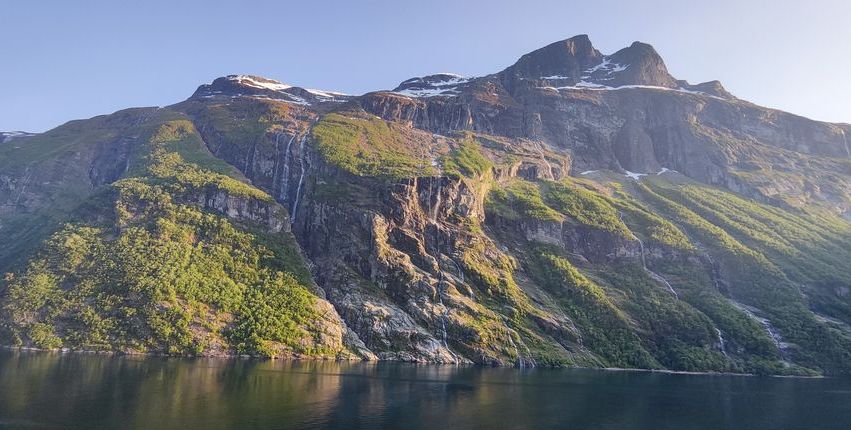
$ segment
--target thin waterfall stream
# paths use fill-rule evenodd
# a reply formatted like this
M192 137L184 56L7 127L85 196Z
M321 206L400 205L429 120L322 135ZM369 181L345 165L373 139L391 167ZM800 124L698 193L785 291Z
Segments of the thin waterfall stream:
M279 150L281 134L280 130L275 136L274 157L274 166L272 182L272 189L271 191L274 195L274 190L277 185L278 180L278 176L280 161L279 163L280 157Z
M715 329L719 343L719 349L722 354L726 357L728 357L728 355L726 349L726 342L724 338L720 329L716 328Z
M438 182L438 195L436 196L432 211L431 221L435 228L435 233L437 257L436 258L438 274L437 290L438 302L441 307L440 321L441 327L441 335L444 347L448 350L446 320L448 311L442 299L444 292L444 284L445 282L443 270L441 266L441 249L439 225L437 221L437 216L441 202L440 193L440 186ZM428 201L431 202L433 197L434 179L429 184L429 196ZM439 180L440 176L436 176L436 180Z
M654 280L666 286L671 294L679 301L679 295L673 287L664 277L653 271L649 269L646 262L645 251L645 247L642 240L633 233L632 234L633 239L637 241L639 245L640 249L640 254L642 266L644 271ZM622 214L619 213L620 220L623 222Z
M282 203L288 196L288 187L290 170L289 166L290 154L290 149L293 142L296 136L295 132L290 138L287 144L284 154L284 164L283 162L284 170L281 188L279 192L279 199Z
M295 198L293 204L291 214L291 222L294 223L296 219L300 196L301 191L306 171L304 159L305 159L304 146L308 133L305 133L299 143L299 162L301 170L300 175L299 181L297 187Z
M762 313L761 311L755 308L735 301L731 299L732 304L761 325L772 340L779 352L781 357L785 361L789 361L788 357L787 346L779 332L768 319L758 315L757 312Z

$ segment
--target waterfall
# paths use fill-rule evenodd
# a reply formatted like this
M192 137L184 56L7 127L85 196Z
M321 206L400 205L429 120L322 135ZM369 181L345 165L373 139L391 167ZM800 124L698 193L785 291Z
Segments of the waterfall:
M279 146L281 134L280 131L276 133L274 151L274 166L272 182L271 188L271 192L274 196L274 191L277 184L278 174L280 161Z
M517 357L517 366L522 369L528 365L530 367L535 367L536 363L534 359L531 358L531 351L528 347L523 341L521 336L514 329L509 329L508 339L509 343L514 350ZM511 334L512 332L517 335L519 341L526 351L526 353L529 358L524 360L524 359L520 351Z
M437 194L435 198L435 203L432 209L432 221L437 224L437 218L442 200L441 192L442 190L442 177L438 176L436 179L437 183Z
M645 271L650 275L652 279L666 286L671 294L673 295L675 299L679 300L679 295L670 283L663 277L657 273L654 272L645 267Z
M447 333L445 321L448 310L444 304L442 299L444 279L442 270L440 268L440 264L438 259L438 279L437 288L438 302L441 307L440 321L441 325L441 334L444 347L448 349L447 337ZM439 245L438 246L438 257L440 256Z
M443 286L445 281L443 271L441 267L441 255L440 232L435 223L435 232L436 252L437 256L436 258L438 275L437 288L438 302L440 305L442 310L439 318L441 326L441 335L444 347L449 351L447 337L446 321L448 310L443 301L442 296L444 292ZM431 182L430 184L430 191L431 189Z
M517 364L520 369L524 368L524 365L523 360L518 348L513 339L513 338L509 332L509 334L508 339L510 344L513 348L517 357Z
M30 182L33 174L33 170L28 167L26 169L26 173L22 181L21 180L21 185L17 195L14 201L14 204L17 205Z
M256 152L257 142L255 141L253 145L249 154L246 154L245 166L243 170L243 174L250 180L251 180L249 168L253 169L256 156Z
M725 357L729 357L726 351L726 342L722 335L721 329L715 328L716 333L718 338L720 351Z
M778 331L768 319L760 316L755 312L762 312L757 309L735 301L731 299L731 303L749 317L760 324L772 340L781 356L784 361L788 361L787 347Z
M450 257L450 260L453 264L455 266L458 278L462 284L465 283L464 275L463 271L458 264L454 259Z
M535 147L537 151L540 155L548 170L549 175L551 180L555 180L555 177L553 173L553 169L550 162L547 160L542 147L542 144L539 142L537 146L535 146Z
M849 145L847 141L846 133L845 133L844 129L840 129L840 133L842 134L843 142L846 153L849 159L851 159L851 149L849 149Z
M297 135L294 133L289 140L286 147L284 155L284 171L281 188L279 196L279 201L283 202L288 196L288 186L290 169L289 166L290 151L291 145Z
M709 253L705 251L705 255L710 265L711 272L713 284L716 290L720 291L720 286L718 278L719 278L718 270L716 266L714 261Z
M645 247L642 240L640 239L633 233L632 236L639 244L640 248L640 254L642 266L644 271L654 280L666 286L671 293L675 298L675 299L679 300L679 295L670 283L662 276L649 269L646 262L645 251ZM622 214L619 213L620 220L623 222Z
M301 170L300 175L299 181L297 187L295 198L293 204L291 214L291 223L295 222L297 213L300 196L301 191L305 174L305 161L304 144L307 138L308 133L305 133L299 143L299 162Z

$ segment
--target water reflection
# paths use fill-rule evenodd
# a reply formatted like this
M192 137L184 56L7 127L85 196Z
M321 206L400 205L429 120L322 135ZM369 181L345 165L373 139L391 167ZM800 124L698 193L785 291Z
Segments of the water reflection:
M818 380L681 375L583 370L527 370L379 363L302 362L199 359L195 360L8 352L0 352L0 428L42 428L219 429L232 428L267 429L314 428L540 428L651 429L716 428L780 429L787 428L851 428L851 381L839 379Z

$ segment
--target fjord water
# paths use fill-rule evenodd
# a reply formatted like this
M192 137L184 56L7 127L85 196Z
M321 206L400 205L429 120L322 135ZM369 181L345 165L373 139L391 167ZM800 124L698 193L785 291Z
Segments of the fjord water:
M0 428L137 429L202 429L419 428L453 429L458 428L729 429L851 429L851 379L805 379L567 369L522 369L350 362L175 359L0 351Z

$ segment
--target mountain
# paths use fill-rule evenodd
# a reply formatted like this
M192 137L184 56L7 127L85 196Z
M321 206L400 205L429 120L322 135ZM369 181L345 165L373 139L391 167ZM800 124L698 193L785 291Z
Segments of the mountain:
M637 42L611 55L601 54L584 34L533 51L499 73L471 78L445 73L412 78L391 89L354 96L299 87L252 75L230 75L201 86L187 100L164 108L134 108L65 125L0 146L0 242L0 270L7 273L0 287L0 342L5 345L209 356L240 354L273 357L325 357L528 366L579 366L812 375L851 373L851 175L850 125L825 123L762 107L734 97L717 81L694 84L672 77L653 46Z

